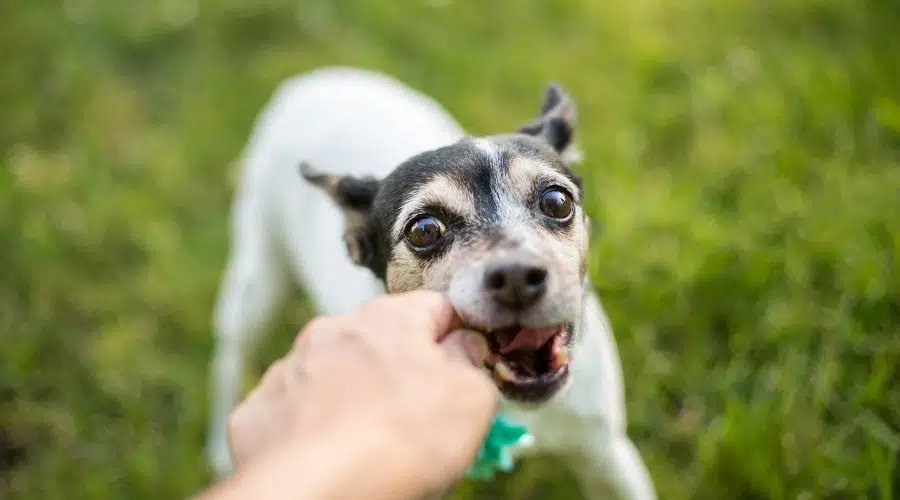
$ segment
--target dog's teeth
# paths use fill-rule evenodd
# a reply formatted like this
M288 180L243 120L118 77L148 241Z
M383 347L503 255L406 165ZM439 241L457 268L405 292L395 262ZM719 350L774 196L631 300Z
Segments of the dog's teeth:
M494 373L502 380L511 382L515 381L515 375L511 369L507 365L501 361L498 361L494 366Z
M567 364L569 359L569 348L566 346L561 346L557 349L554 349L553 354L551 361L551 368L554 370L561 368Z

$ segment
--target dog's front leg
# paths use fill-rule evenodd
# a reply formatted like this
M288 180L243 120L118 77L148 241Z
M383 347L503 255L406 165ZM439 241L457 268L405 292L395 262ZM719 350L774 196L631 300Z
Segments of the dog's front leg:
M232 467L227 438L227 423L229 414L239 401L242 387L244 362L248 349L256 344L274 314L280 307L289 292L287 267L282 260L280 251L266 224L262 205L263 195L252 197L246 195L238 199L233 209L232 222L232 242L225 273L215 307L214 322L216 339L211 367L210 420L208 433L207 454L216 474L222 476L230 473Z
M590 446L579 455L578 460L573 461L576 465L573 470L587 499L592 500L614 499L619 500L655 500L656 496L650 475L637 449L625 433L612 433L603 439L589 440Z

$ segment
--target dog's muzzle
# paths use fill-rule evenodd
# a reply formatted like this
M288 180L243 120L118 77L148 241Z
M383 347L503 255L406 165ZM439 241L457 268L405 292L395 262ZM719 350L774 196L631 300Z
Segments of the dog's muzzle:
M489 328L485 330L491 354L485 363L499 389L510 399L534 403L546 401L562 387L568 378L572 323L536 324L536 318L528 312L539 309L539 303L547 295L548 269L537 260L525 258L496 260L485 266L483 287L487 300L494 302L493 307L515 317L529 319L500 328Z

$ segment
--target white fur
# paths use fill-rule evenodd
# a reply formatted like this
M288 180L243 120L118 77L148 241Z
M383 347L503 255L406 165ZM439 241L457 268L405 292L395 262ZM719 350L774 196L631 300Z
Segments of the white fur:
M403 161L418 153L453 143L465 134L461 126L435 101L385 76L349 68L326 68L285 81L261 115L243 157L243 171L232 209L230 254L215 313L216 346L212 366L212 395L208 450L213 467L221 474L231 469L225 432L227 416L240 395L244 354L254 345L294 281L303 285L321 315L342 314L383 292L383 288L368 270L353 265L342 243L343 217L332 201L320 190L303 181L297 167L304 160L323 172L384 177ZM610 488L613 498L643 500L655 498L650 478L633 444L626 435L622 376L613 336L599 302L589 292L582 319L581 337L573 350L572 384L546 405L533 409L518 408L505 403L506 411L529 427L537 439L533 450L555 452L568 458L590 499L605 498L603 488Z

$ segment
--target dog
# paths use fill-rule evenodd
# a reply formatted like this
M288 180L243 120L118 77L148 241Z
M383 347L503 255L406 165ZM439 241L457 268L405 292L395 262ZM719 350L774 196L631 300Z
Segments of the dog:
M583 209L584 191L573 166L580 158L576 137L576 104L559 85L549 85L537 116L510 133L473 138L434 100L385 75L347 67L327 67L284 81L258 118L242 158L242 171L232 207L229 257L214 316L216 343L212 366L212 395L208 455L217 473L227 474L230 468L225 422L239 395L245 352L255 343L294 282L302 285L320 315L342 314L383 293L428 289L445 292L466 326L484 333L492 351L484 368L496 383L504 412L528 427L535 436L533 451L556 454L568 462L588 498L655 499L654 486L640 455L627 434L621 367L610 324L587 278L589 220Z

